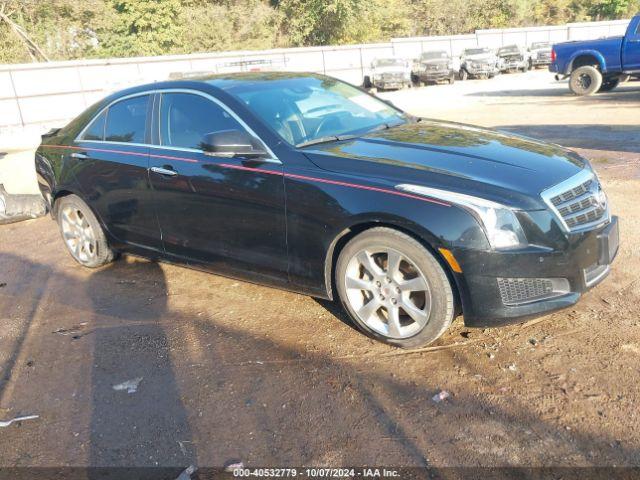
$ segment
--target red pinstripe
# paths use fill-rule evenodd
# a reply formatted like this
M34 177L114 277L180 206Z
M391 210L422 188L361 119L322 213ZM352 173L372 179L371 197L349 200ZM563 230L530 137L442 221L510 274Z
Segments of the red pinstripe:
M393 190L383 188L345 182L283 172L223 163L217 163L220 167L255 172L272 175L279 175L288 178L303 180L358 189L383 193L417 200L425 202L437 204L443 206L450 207L451 205L438 200ZM167 159L190 163L205 163L198 160L189 158L147 153L107 149L91 147L87 148L83 147L60 145L44 145L45 148L55 148L94 151L127 155L142 156L150 155L150 157Z

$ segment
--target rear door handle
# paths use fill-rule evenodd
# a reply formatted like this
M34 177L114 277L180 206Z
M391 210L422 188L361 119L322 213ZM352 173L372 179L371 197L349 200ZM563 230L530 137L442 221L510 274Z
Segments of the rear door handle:
M71 158L82 159L86 159L88 158L87 154L83 153L75 152L70 154Z
M168 176L175 176L179 173L173 170L160 167L151 167L151 171L158 174Z

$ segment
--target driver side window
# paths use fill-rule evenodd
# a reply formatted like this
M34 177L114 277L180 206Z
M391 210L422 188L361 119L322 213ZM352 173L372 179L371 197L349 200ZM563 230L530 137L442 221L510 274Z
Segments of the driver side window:
M186 93L164 93L161 98L160 111L160 145L202 150L201 143L205 134L226 130L245 130L242 126L221 107L212 101L199 95Z

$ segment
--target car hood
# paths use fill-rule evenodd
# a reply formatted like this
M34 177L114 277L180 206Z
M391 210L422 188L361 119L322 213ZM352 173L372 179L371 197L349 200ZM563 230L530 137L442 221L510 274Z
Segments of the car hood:
M503 58L519 57L523 57L523 54L519 52L504 52L498 54L498 57Z
M464 57L464 60L470 60L476 62L491 62L495 61L496 57L494 55L488 54L479 54L477 55L471 55Z
M431 59L429 60L422 60L419 62L425 65L447 65L453 61L450 59Z
M307 157L321 169L354 176L375 178L394 186L400 183L409 183L450 190L480 196L518 208L529 210L546 208L539 195L542 191L574 175L587 166L586 161L573 152L556 145L536 141L525 137L461 124L431 120L417 121L341 142L318 145L304 150Z
M378 75L390 73L403 74L408 71L408 69L404 67L398 66L389 66L387 67L375 67L375 68L371 70L374 75Z

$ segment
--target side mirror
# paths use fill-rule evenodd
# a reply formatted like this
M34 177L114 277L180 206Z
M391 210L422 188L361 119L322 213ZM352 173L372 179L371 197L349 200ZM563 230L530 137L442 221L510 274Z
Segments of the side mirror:
M224 130L205 134L200 145L205 154L212 156L231 158L232 157L248 157L253 158L262 157L268 155L258 140L246 132L241 130Z

